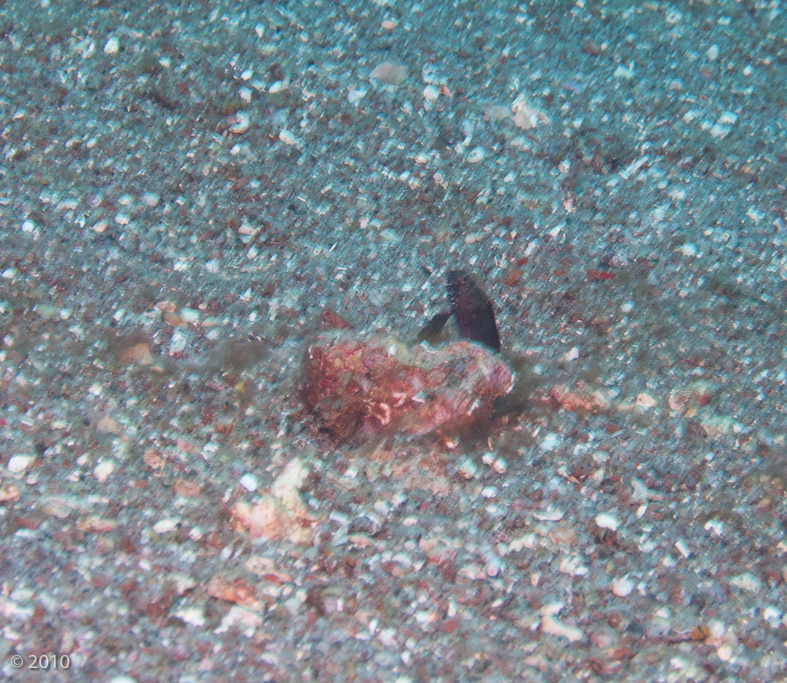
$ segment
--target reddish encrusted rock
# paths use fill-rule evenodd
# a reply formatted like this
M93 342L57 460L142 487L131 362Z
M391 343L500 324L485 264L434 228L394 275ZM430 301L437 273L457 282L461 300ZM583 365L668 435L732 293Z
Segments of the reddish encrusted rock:
M437 349L422 345L411 347L392 336L365 334L333 329L320 334L307 345L303 360L306 405L316 418L318 426L338 441L344 441L358 435L397 431L413 435L427 434L436 430L458 433L490 420L494 399L509 392L513 384L513 373L498 355L473 342L461 341Z

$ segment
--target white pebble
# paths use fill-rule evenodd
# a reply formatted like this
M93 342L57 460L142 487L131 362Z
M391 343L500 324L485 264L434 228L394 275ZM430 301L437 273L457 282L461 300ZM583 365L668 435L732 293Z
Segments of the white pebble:
M245 489L250 492L256 491L259 485L258 478L252 474L248 473L243 475L240 479L240 485Z
M726 111L719 118L717 123L721 125L734 125L737 121L738 115L733 112Z
M202 608L198 607L188 607L177 610L174 615L186 623L197 627L201 627L205 625L206 619Z
M199 311L193 309L187 308L183 308L180 312L180 316L185 322L190 323L194 323L198 321L200 316Z
M613 531L617 530L620 524L618 519L614 515L607 513L601 513L595 518L596 523L600 528L609 529Z
M25 220L22 224L22 231L26 233L31 233L35 230L35 226L34 222L29 220Z
M486 237L486 234L482 232L478 232L474 233L471 233L465 236L465 244L472 244L480 242Z
M114 472L115 466L113 460L106 460L100 462L94 469L93 474L99 482L104 482Z
M720 660L724 662L730 662L733 658L733 652L731 646L728 644L723 644L717 649L716 653Z
M284 143L288 145L297 145L297 139L292 132L284 128L279 134L279 139Z
M357 88L352 88L348 93L347 99L349 103L354 104L361 100L366 94L368 90Z
M734 577L730 580L730 584L738 588L749 592L756 593L760 591L762 587L762 582L756 577L750 573L747 572Z
M484 158L485 154L483 148L477 147L469 152L466 159L468 163L477 163L481 162Z
M626 597L631 593L635 586L634 582L629 579L627 576L613 580L612 585L612 589L614 594L619 597Z
M493 499L497 497L498 492L496 487L492 486L487 486L482 489L481 494L483 498L489 499Z
M234 123L228 129L230 133L239 135L247 132L250 126L250 116L244 112L239 112L233 117Z
M574 345L564 356L564 360L568 362L576 360L579 358L579 348Z
M389 228L384 228L386 229L381 230L379 234L383 241L387 242L392 243L400 241L399 235Z
M697 248L694 244L690 243L684 243L678 250L685 256L689 257L693 257L697 256Z
M147 206L152 207L156 207L159 203L160 199L160 195L156 193L150 192L145 192L142 196L142 200Z
M461 461L458 470L460 475L467 479L471 479L475 477L477 473L478 469L472 459L467 456L464 456Z
M540 449L543 451L548 451L553 450L559 446L561 442L560 438L557 434L553 433L548 433L543 440L540 445Z
M9 460L7 464L7 469L13 473L20 473L26 470L34 459L33 456L25 455L14 455Z
M439 98L440 92L435 86L430 84L425 87L423 91L423 95L426 100L430 102L435 102Z
M103 49L106 54L114 54L118 53L119 49L119 42L117 38L113 36L108 39Z
M637 395L636 400L636 405L646 411L658 405L655 399L649 395L643 392Z
M665 19L668 24L676 24L682 22L683 15L680 11L673 9L666 12Z
M179 330L175 330L173 333L168 346L168 355L173 356L182 353L185 349L187 344L187 340L183 334Z
M386 84L397 85L403 82L407 75L407 69L404 65L387 62L383 62L372 70L370 74L370 78Z
M486 452L482 458L482 462L499 474L504 474L507 470L507 463L504 459L496 457L490 452Z
M177 526L178 522L172 519L167 519L165 518L156 523L153 527L153 531L158 534L162 534L170 532L174 530Z
M571 643L579 641L584 638L584 634L582 630L578 628L569 626L563 623L555 617L550 615L545 615L541 621L541 630L550 635L566 637Z

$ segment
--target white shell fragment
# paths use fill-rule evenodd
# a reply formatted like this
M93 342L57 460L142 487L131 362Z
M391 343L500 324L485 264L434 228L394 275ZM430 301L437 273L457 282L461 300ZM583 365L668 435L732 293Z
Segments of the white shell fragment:
M228 129L230 133L238 135L247 132L250 126L250 116L245 112L239 112L231 118L234 122Z
M572 643L580 641L584 638L584 632L579 628L566 625L552 615L544 615L541 621L541 630L545 633L556 636L562 636L566 638Z
M534 108L529 104L524 95L520 94L511 106L514 124L521 129L530 129L535 128L540 125L549 125L552 121L542 112Z
M681 539L680 539L674 543L674 547L679 551L684 558L688 558L691 554L691 550L690 550L685 542Z
M482 147L477 147L469 152L466 159L468 163L478 163L484 159L485 153Z
M242 499L237 501L231 510L232 516L247 529L252 539L286 539L297 544L311 544L313 540L311 524L313 519L299 493L308 480L309 468L298 458L294 458L288 463L272 485L270 494L265 495L259 503L253 506Z

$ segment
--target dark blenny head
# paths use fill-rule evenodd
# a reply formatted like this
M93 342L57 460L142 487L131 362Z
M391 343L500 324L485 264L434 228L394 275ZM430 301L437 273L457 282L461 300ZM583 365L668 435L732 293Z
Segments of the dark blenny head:
M446 278L446 283L453 314L455 315L460 335L464 338L481 343L498 352L501 348L501 344L495 318L493 305L491 301L469 274L462 270L448 271Z

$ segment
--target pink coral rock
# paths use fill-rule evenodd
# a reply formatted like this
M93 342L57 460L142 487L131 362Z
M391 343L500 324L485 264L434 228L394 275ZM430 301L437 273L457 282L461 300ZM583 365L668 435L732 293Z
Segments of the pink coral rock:
M461 341L439 348L422 345L411 347L392 336L359 333L342 330L322 332L307 345L303 360L306 405L315 417L319 428L338 441L345 441L357 436L396 431L418 436L436 431L461 432L490 420L494 399L511 391L514 377L512 371L498 355L473 342Z

